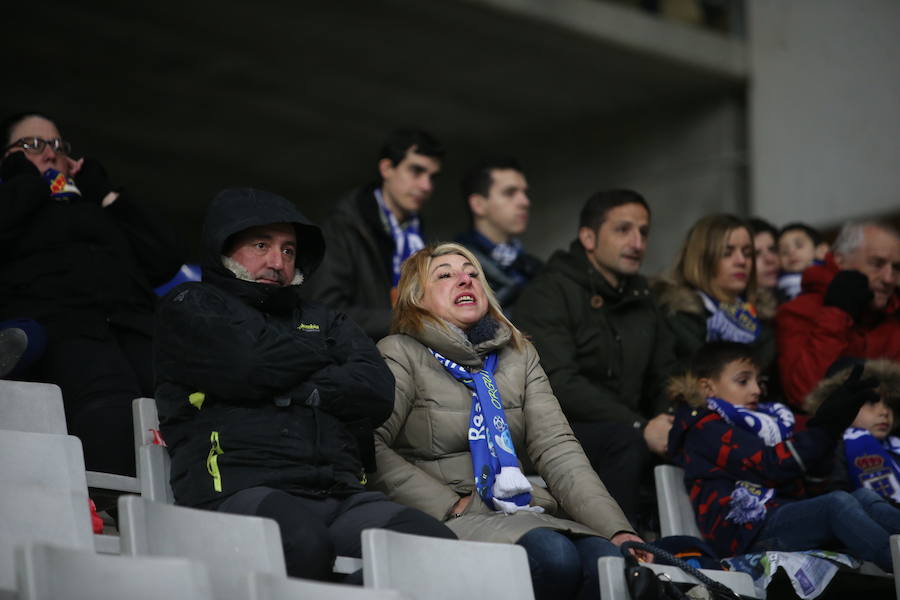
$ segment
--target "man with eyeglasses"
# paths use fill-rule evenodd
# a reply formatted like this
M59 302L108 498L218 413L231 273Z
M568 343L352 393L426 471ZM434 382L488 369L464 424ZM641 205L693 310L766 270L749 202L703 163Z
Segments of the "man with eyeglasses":
M132 399L153 394L152 341L155 301L153 286L165 282L183 263L172 231L121 190L112 186L102 166L92 159L74 158L72 149L51 119L34 112L14 115L0 124L2 155L0 166L0 323L41 323L47 332L45 354L20 376L26 379L56 383L62 388L69 431L82 439L87 469L131 475L135 469L131 412Z
M353 191L339 203L323 227L328 249L316 277L306 291L309 297L347 314L376 342L388 333L402 261L423 246L419 212L434 190L434 180L441 168L444 149L434 137L422 130L396 130L390 134L381 151L377 165L378 180Z

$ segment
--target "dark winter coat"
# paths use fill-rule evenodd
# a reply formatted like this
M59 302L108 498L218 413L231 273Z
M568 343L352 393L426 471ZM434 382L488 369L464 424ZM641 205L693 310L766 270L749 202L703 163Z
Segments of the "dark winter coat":
M804 478L806 474L821 476L828 472L834 442L824 430L814 427L797 433L787 440L769 447L756 434L727 422L717 413L706 408L705 398L696 393L684 396L676 409L674 423L669 435L668 456L672 462L685 469L685 483L701 533L720 556L726 557L744 553L753 542L766 520L738 524L726 519L736 482L745 481L776 490L773 498L766 503L768 519L781 506L804 497L806 493Z
M524 289L514 312L516 325L532 339L556 395L568 419L573 422L610 421L642 424L666 408L664 388L667 375L674 362L671 340L645 279L639 275L625 278L620 289L614 289L600 273L591 266L579 241L575 240L568 251L557 251L537 277Z
M304 297L315 300L345 313L376 341L388 334L391 320L392 267L394 242L383 219L374 194L376 184L370 184L352 192L340 202L322 228L327 244L327 250L316 277L303 291Z
M168 280L180 267L182 259L172 230L130 198L126 191L121 191L117 200L107 207L101 207L99 198L77 198L71 201L58 201L51 198L48 183L34 169L14 176L0 184L0 319L31 318L45 324L51 339L75 334L103 338L110 323L122 325L151 335L153 329L154 287Z
M297 267L307 278L313 273L325 249L320 232L287 200L255 190L225 190L210 205L204 230L203 282L181 284L161 300L155 357L158 382L156 395L162 432L172 458L171 481L177 502L188 505L207 505L248 487L267 486L312 496L345 495L362 490L365 477L359 451L373 452L371 431L391 414L394 380L370 339L347 316L299 298L297 284L279 287L244 280L223 265L221 253L229 236L253 226L285 222L294 224L298 238Z
M463 245L474 254L481 264L484 276L501 306L507 314L512 310L524 287L538 272L543 264L541 260L531 254L521 251L512 264L505 267L495 261L490 254L491 249L486 247L481 239L472 230L458 236L454 241Z

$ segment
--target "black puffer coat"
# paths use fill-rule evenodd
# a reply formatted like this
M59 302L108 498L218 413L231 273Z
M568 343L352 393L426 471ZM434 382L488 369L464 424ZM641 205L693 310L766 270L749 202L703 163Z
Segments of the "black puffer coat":
M52 200L48 185L35 168L0 183L0 320L28 317L39 321L46 326L52 338L71 335L82 335L103 338L110 322L150 334L153 328L152 319L156 298L152 289L172 277L183 261L174 234L152 212L145 210L122 190L118 199L106 208L101 207L99 200L79 198L66 202Z
M229 237L250 227L275 223L293 223L298 234L297 266L306 278L317 268L325 249L321 233L286 199L253 190L227 190L219 194L209 208L204 229L203 282L181 284L160 301L155 357L161 429L172 459L171 480L177 503L195 506L213 503L247 487L267 486L307 495L346 495L363 489L364 473L358 439L371 451L371 431L392 413L394 379L371 341L351 320L320 305L300 300L297 283L282 288L243 280L223 265L221 253Z

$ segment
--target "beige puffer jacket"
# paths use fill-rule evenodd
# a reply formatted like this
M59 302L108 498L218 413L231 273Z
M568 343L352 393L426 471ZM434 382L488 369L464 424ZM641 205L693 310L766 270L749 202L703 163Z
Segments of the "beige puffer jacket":
M377 344L397 382L393 414L375 433L378 470L370 483L395 501L419 509L445 522L461 539L513 543L533 528L542 527L609 538L619 532L634 532L624 515L591 467L560 408L533 346L527 341L522 351L510 347L510 330L502 324L493 339L473 347L460 330L431 323L415 338L408 335L391 335ZM430 353L427 347L468 368L481 368L483 356L499 348L500 353L494 378L499 387L506 417L518 457L526 454L550 489L534 488L532 504L544 507L545 513L524 512L508 515L491 510L476 496L461 517L447 520L450 510L461 497L471 494L474 487L473 469L467 436L472 400L470 390L446 371Z

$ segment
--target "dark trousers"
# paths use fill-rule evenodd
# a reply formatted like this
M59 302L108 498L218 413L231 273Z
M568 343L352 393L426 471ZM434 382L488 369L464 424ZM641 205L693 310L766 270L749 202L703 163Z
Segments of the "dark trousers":
M322 580L334 580L332 570L336 556L361 557L361 531L368 528L382 528L400 532L433 537L456 539L455 534L442 523L421 511L389 501L381 492L361 492L345 498L310 498L267 487L254 487L237 492L216 506L217 511L271 518L277 522L281 533L288 576ZM360 572L349 577L349 583L362 583Z
M637 526L640 507L640 489L650 478L651 455L644 439L642 431L626 423L611 422L580 422L572 424L573 430L593 468L597 473L611 495L617 502L633 526Z
M102 339L86 337L50 337L43 360L35 366L40 380L59 385L63 395L69 433L80 438L84 449L86 469L128 475L135 475L134 442L131 405L134 398L153 395L152 341L150 337L131 330L109 327L109 334Z

